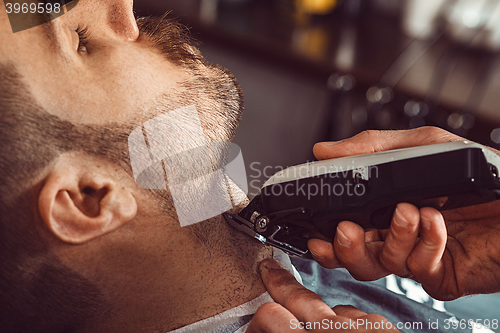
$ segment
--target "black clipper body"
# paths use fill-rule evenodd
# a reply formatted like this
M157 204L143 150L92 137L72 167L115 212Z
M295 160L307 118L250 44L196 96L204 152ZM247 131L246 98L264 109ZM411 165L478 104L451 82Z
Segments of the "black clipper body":
M288 168L277 173L266 182L257 196L237 215L224 214L230 224L264 243L281 249L291 255L308 257L307 240L313 237L333 240L338 223L346 220L356 222L365 229L385 229L389 228L395 207L399 202L409 202L419 207L430 206L442 211L492 201L500 198L500 157L487 148L478 144L464 141L403 149L309 163Z

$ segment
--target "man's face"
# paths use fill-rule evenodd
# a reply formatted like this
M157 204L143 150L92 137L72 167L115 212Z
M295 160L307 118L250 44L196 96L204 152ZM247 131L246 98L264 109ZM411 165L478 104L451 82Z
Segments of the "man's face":
M243 107L240 89L232 75L219 67L205 63L196 49L188 45L177 25L167 20L143 19L136 21L129 1L115 0L105 1L81 0L70 12L46 24L13 34L6 13L0 10L0 62L14 64L35 99L43 109L62 120L81 126L89 125L96 130L93 135L86 135L74 140L73 144L87 143L96 147L88 147L87 151L96 151L98 144L106 145L105 151L111 151L107 158L114 162L129 154L126 137L135 129L141 134L147 133L150 144L160 148L152 155L166 157L176 153L181 159L175 163L175 170L170 173L166 170L167 176L182 174L185 179L194 179L204 173L203 169L210 168L211 162L209 158L201 159L197 156L182 157L179 153L193 150L209 142L227 142L232 139ZM108 130L120 135L124 144L114 145L110 142L93 142L91 137L102 141L100 133ZM160 192L163 208L170 212L173 204L164 190ZM195 117L177 117L177 111L186 107L195 112ZM148 133L147 122L162 125L155 127L155 133ZM158 169L156 175L163 179L163 171ZM148 154L138 154L139 160ZM133 168L134 156L130 156ZM158 117L169 113L169 117ZM134 169L134 179L138 177ZM197 201L190 204L197 206Z
M197 107L202 124L207 127L218 122L225 128L220 131L232 136L240 108L240 97L238 89L231 76L219 69L198 64L196 71L190 70L171 61L151 39L159 38L161 30L153 34L154 38L140 32L132 10L132 1L122 0L96 1L81 0L73 10L47 24L13 34L5 11L0 11L0 60L14 63L36 99L44 109L64 120L79 124L106 125L112 123L125 124L140 124L160 113L191 104ZM223 82L230 87L227 93L234 110L224 110L224 102L208 96L199 90L204 86L209 93L214 81ZM230 139L213 133L207 135L212 139L223 141ZM205 81L199 81L200 75L206 77ZM169 45L162 45L166 52Z
M147 140L147 149L136 151L152 153L139 155L161 157L159 174L164 182L172 183L164 158L174 156L170 160L183 180L193 180L205 166L213 167L213 150L203 155L208 163L200 163L200 154L186 157L181 152L198 148L200 142L228 142L234 134L242 109L242 95L233 77L221 68L206 64L196 50L179 38L177 27L169 21L145 19L137 23L132 12L132 1L114 0L80 0L74 9L49 23L13 34L0 0L0 68L15 66L15 74L1 73L15 79L8 89L24 91L13 98L1 96L9 108L4 110L13 126L2 120L1 124L11 132L6 136L15 147L1 150L2 164L7 164L10 172L0 173L10 183L0 187L6 189L7 207L19 208L17 199L37 195L38 218L34 220L26 208L20 224L11 223L24 236L16 241L27 255L22 258L24 266L12 258L11 267L29 267L27 279L36 276L30 263L33 255L41 253L25 234L27 229L42 240L41 247L50 254L50 270L71 271L95 284L105 295L106 300L130 309L151 307L156 294L165 300L186 298L184 289L170 287L187 284L185 276L196 282L206 275L207 269L195 274L192 268L202 262L208 266L214 262L206 259L213 258L233 240L221 235L230 233L219 218L184 229L170 214L173 204L165 188L139 189L137 180L130 177L134 149ZM186 195L193 205L187 207L193 210L201 197L214 195L201 185ZM78 289L70 280L55 278L54 285ZM178 110L195 110L196 117L173 117L183 113ZM17 73L21 76L25 87L20 87ZM18 200L27 206L31 206L31 200ZM220 186L227 195L227 185L221 182ZM186 324L189 319L183 318L175 322ZM67 303L56 299L59 316L59 305ZM188 313L185 308L180 307L179 313ZM150 297L141 297L151 291Z

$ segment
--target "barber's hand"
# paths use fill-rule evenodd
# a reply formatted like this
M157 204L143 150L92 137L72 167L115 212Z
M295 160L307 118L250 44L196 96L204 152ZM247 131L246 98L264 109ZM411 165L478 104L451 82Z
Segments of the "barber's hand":
M409 277L421 283L423 287L432 297L442 300L451 300L465 295L477 293L491 293L500 291L500 200L494 202L452 210L441 213L432 208L419 209L409 204L399 204L393 216L390 229L383 231L365 231L358 225L351 222L340 222L334 241L330 243L315 239L309 241L309 248L318 263L327 268L345 267L358 280L374 280L392 273L402 277ZM314 153L319 160L354 155L446 142L466 140L441 129L432 127L423 127L406 131L366 131L352 138L335 143L319 143L314 146Z
M332 309L316 294L308 290L298 283L293 276L277 261L269 259L261 262L260 269L261 277L268 291L277 303L266 303L259 308L245 333L253 333L318 332L398 332L390 322L382 316L371 314L369 315L351 306L337 306ZM306 329L308 324L312 326L316 323L316 329Z

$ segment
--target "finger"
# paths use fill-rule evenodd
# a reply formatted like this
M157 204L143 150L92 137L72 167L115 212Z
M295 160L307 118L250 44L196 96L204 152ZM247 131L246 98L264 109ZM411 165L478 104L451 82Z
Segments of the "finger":
M253 333L298 332L305 332L305 330L296 318L287 310L279 304L270 302L263 305L258 309L248 327L245 333Z
M320 321L326 318L330 318L335 315L329 306L321 300L320 296L308 290L296 281L292 274L285 269L279 262L271 259L266 259L259 266L262 279L266 288L274 300L285 307L289 311L301 322L311 322Z
M442 129L435 127L421 127L411 130L389 131L375 131L371 130L362 132L351 138L336 142L326 142L318 143L314 146L313 151L316 158L320 160L348 156L371 153L389 150L446 142L466 140L465 139L450 133Z
M357 319L359 318L367 315L368 314L358 309L351 305L337 305L332 309L338 316L345 317L351 319Z
M336 258L350 273L356 279L365 281L378 279L389 274L386 268L382 266L378 259L383 243L379 242L365 243L365 234L362 227L355 223L343 221L338 225L334 243L334 249Z
M420 238L413 251L408 258L407 265L420 283L432 293L437 291L443 281L444 275L443 254L446 246L447 236L446 226L443 217L440 212L433 208L426 207L420 210Z
M308 241L308 247L311 253L313 258L322 266L329 269L339 268L343 267L336 257L334 251L333 244L329 242L319 239L313 238Z
M418 230L420 218L420 211L413 205L405 203L398 204L394 213L389 232L384 242L380 257L381 264L388 269L392 273L401 276L408 275L410 272L407 266L407 259L414 248L418 237Z
M333 244L321 239L313 238L308 241L308 247L315 261L319 263L321 266L329 269L342 268L344 267L339 261L335 255ZM378 241L385 239L388 231L383 230L370 230L365 232L364 239L365 243L368 243Z

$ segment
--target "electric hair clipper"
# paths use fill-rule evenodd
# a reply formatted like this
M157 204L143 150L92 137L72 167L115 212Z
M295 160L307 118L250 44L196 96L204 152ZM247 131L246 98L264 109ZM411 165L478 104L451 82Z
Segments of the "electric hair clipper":
M310 238L321 238L330 241L334 238L338 223L347 220L357 223L365 229L389 229L395 206L402 201L421 207L433 207L441 211L493 201L500 198L500 157L484 146L471 142L463 141L430 145L314 162L291 167L277 173L264 183L259 194L238 214L223 214L231 225L266 244L271 245L295 256L309 257L307 243Z

